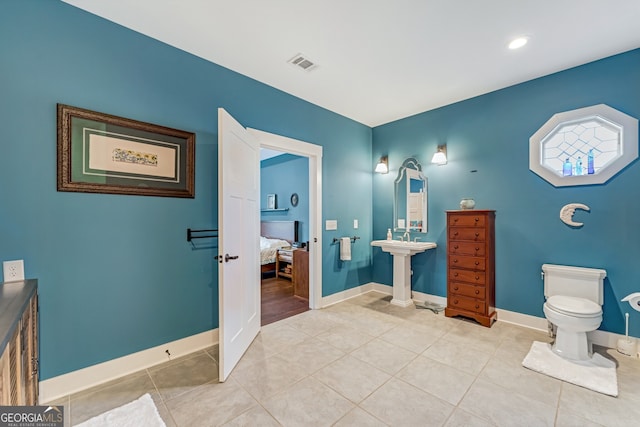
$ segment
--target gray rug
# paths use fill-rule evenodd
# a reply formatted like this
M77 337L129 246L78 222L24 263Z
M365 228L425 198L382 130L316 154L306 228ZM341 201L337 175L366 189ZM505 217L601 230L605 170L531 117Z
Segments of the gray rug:
M523 366L534 371L604 394L617 397L618 393L616 363L595 352L590 361L573 361L562 358L551 350L551 345L546 343L534 341L529 352L522 363Z

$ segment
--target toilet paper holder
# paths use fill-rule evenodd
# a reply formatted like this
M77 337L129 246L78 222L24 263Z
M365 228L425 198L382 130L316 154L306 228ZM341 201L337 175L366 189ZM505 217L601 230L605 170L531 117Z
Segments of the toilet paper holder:
M640 292L636 292L629 295L625 297L620 301L625 302L629 302L629 303L633 309L640 312Z

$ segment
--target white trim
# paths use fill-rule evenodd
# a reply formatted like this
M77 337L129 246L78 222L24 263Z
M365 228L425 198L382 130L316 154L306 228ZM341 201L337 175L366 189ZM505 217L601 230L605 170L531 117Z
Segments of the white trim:
M321 222L322 214L322 163L323 147L318 145L255 129L247 128L259 141L261 147L285 152L309 158L309 229L310 259L309 268L310 280L309 308L316 309L323 307L322 286L322 226Z
M71 372L39 382L39 400L40 404L53 401L74 393L96 386L121 377L168 361L167 349L171 353L171 359L192 353L214 345L218 343L218 329L214 329L144 350Z
M386 291L380 290L377 288L376 283L370 283L335 293L331 295L322 298L321 302L322 304L321 308L324 308L358 296L375 290L380 292L387 293ZM383 284L378 286L384 286Z

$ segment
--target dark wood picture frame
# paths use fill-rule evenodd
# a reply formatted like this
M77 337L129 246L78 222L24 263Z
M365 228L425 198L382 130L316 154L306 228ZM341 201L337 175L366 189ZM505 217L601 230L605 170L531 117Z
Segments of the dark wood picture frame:
M57 104L57 191L63 191L190 198L195 197L195 134L180 130L65 105Z

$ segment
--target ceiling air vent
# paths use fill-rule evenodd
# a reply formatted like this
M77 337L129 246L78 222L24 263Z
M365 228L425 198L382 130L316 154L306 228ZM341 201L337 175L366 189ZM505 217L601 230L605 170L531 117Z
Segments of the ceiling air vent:
M289 63L306 71L310 71L318 66L312 61L302 54L298 54L288 61Z

